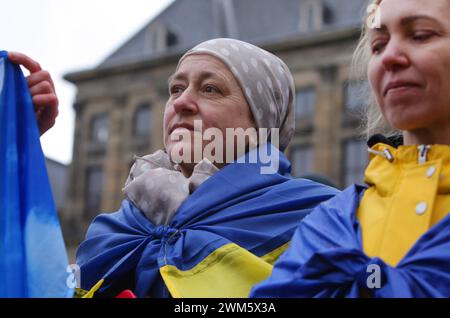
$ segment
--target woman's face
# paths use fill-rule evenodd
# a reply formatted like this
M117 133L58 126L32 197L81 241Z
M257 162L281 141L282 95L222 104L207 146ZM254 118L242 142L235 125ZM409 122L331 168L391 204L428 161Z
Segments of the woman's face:
M166 104L164 116L164 140L167 153L171 153L174 146L183 151L192 152L194 149L192 145L195 134L203 133L207 128L218 128L226 137L226 128L241 128L245 129L256 126L246 100L238 83L235 78L225 65L218 59L206 54L194 54L184 59L177 71L169 80L169 87L170 97ZM186 134L192 137L180 141L172 141L173 134L181 135ZM194 131L194 121L202 121L202 132ZM209 142L202 142L202 151Z
M385 118L392 127L405 131L425 130L433 128L437 129L450 126L450 0L383 0L380 5L381 15L381 28L370 30L371 57L368 68L369 80L377 101Z

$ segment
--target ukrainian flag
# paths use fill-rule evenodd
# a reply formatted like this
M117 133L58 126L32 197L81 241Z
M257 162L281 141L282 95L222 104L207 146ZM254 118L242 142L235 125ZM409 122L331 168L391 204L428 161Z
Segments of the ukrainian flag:
M138 297L247 297L252 287L270 275L273 264L286 249L297 225L317 204L337 194L338 190L303 179L293 179L290 175L290 163L274 146L267 144L269 152L280 157L279 170L273 174L261 174L262 162L252 163L248 159L243 163L236 162L226 166L203 183L181 206L169 226L156 226L128 201L123 201L121 209L116 213L100 215L95 219L78 251L77 260L81 268L81 288L96 290L99 296L115 296L124 289L132 289ZM252 159L257 149L246 155Z
M72 297L73 291L66 283L70 274L66 272L68 261L64 243L49 183L32 102L25 79L19 66L13 64L7 60L7 52L0 50L0 297Z

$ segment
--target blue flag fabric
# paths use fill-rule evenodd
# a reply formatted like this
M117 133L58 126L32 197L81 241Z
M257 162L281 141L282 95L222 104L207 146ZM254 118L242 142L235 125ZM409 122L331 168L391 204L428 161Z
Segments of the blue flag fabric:
M71 297L74 290L66 285L68 261L64 243L49 183L32 102L26 81L19 67L7 60L7 52L0 50L0 297Z
M226 166L203 183L181 206L169 226L156 226L126 199L117 213L99 215L93 222L77 254L77 261L81 268L82 288L89 289L101 279L105 280L99 292L105 295L116 286L116 293L125 288L132 288L137 296L167 297L168 293L160 273L161 269L172 266L177 269L175 280L226 245L232 243L250 252L249 256L259 258L289 242L298 223L319 203L337 194L338 190L304 179L294 179L289 175L290 163L281 152L279 172L273 174L260 174L262 163L233 163ZM214 282L220 281L213 276L200 280L198 288L203 289L200 297L211 297L214 291L227 288ZM215 275L232 278L239 274L235 271L226 272L221 271ZM279 152L275 147L267 144L272 152ZM230 259L230 264L246 260ZM233 286L229 286L231 292L226 296L233 297ZM249 272L257 272L258 268L250 267ZM238 266L237 272L245 272L244 268ZM267 275L270 275L271 265L267 265L269 269ZM187 297L192 297L192 293L186 293ZM247 297L251 287L243 297Z
M450 215L434 226L419 239L397 266L391 267L379 258L370 258L363 252L362 243L361 228L355 214L364 190L362 187L352 186L329 201L318 206L299 226L294 235L290 246L275 265L271 276L252 290L251 297L358 297L370 295L380 298L431 297L450 297Z

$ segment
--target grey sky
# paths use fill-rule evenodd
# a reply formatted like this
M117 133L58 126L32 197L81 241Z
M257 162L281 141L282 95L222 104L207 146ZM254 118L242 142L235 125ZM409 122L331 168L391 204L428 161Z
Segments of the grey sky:
M57 119L56 125L40 139L46 156L64 163L70 163L72 155L74 118L72 107L75 94L75 87L62 79L63 75L69 72L94 67L110 54L162 10L174 0L132 0L126 1L104 0L0 0L0 50L17 51L24 53L38 61L44 69L48 70L52 74L60 101L60 114Z

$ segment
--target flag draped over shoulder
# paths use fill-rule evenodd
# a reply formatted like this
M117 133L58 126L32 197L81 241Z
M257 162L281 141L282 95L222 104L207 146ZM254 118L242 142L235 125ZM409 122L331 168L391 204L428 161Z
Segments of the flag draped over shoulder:
M427 231L413 246L397 266L391 267L378 257L370 258L363 251L362 244L361 227L356 217L356 213L364 188L352 186L332 199L318 206L299 226L292 239L291 245L275 265L270 278L255 287L252 291L251 297L360 297L369 294L374 297L384 298L393 297L450 297L450 215Z
M72 297L73 290L66 285L68 260L58 218L56 213L39 138L39 134L31 98L26 81L19 67L7 60L7 52L0 50L0 297Z
M269 276L274 262L286 248L297 225L317 204L337 194L338 190L304 179L294 179L289 175L290 163L275 147L267 144L271 154L279 155L280 161L278 172L271 174L261 174L262 163L232 163L220 170L202 184L181 206L168 226L156 226L128 201L124 201L120 210L111 214L102 214L95 219L77 253L77 261L81 268L82 289L90 289L103 278L103 284L97 293L107 296L114 296L123 289L133 289L137 296L167 297L169 292L172 297L247 297L252 286Z

